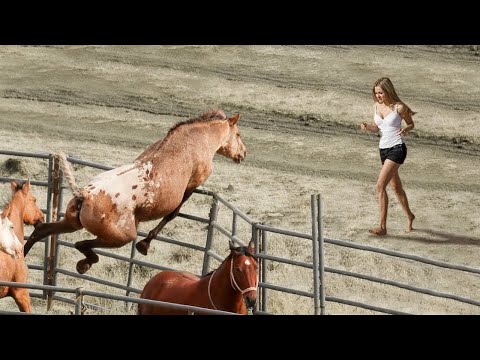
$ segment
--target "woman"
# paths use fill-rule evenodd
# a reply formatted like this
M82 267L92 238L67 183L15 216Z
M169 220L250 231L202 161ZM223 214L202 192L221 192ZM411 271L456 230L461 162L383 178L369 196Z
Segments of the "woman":
M407 216L407 231L411 232L413 221L416 217L410 210L407 197L402 185L398 172L400 165L403 164L407 154L407 148L402 138L415 127L412 117L415 113L406 104L400 100L390 79L386 77L382 77L375 82L372 91L372 96L374 100L374 123L368 124L365 122L361 123L361 129L371 131L376 133L380 131L381 135L379 145L382 168L379 175L376 186L376 191L379 203L380 211L380 223L378 227L368 230L373 234L381 236L387 234L387 229L386 224L388 204L388 198L386 190L386 186L390 183L401 205ZM407 123L406 127L401 128L402 119Z

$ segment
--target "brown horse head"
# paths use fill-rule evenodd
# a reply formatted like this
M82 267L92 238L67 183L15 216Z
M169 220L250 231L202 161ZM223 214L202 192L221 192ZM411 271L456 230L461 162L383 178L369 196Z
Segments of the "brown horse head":
M243 143L240 134L239 130L236 124L240 116L241 115L237 114L227 119L229 126L229 131L228 135L217 151L217 153L229 158L233 159L236 163L240 163L245 158L246 154L246 147Z
M15 181L11 181L11 186L13 194L11 203L15 203L16 208L23 208L23 223L29 225L36 225L44 221L44 215L40 208L36 205L36 199L30 192L30 182L28 179L23 185Z
M242 293L244 303L248 309L252 309L255 305L257 296L258 280L258 265L257 261L254 257L255 252L254 247L253 240L250 241L247 247L235 247L233 241L230 240L231 259L230 272L230 279L232 287Z

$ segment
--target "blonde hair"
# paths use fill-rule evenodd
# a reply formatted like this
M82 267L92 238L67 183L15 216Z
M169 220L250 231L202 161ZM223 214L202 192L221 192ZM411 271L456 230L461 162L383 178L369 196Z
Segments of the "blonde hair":
M388 77L383 77L376 80L372 88L372 96L375 102L379 101L375 95L375 87L380 87L384 92L388 101L394 104L398 103L402 103L406 109L408 113L413 116L417 112L415 112L407 105L400 99L391 81Z

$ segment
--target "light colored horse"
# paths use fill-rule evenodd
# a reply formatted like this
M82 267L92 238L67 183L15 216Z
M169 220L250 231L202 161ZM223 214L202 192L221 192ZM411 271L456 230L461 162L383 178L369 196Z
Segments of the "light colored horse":
M100 259L91 248L118 248L136 239L138 223L163 218L159 224L150 232L146 238L136 244L138 251L146 256L151 241L167 223L177 216L183 203L190 197L194 190L208 178L213 168L213 157L217 153L232 159L238 163L245 159L246 148L241 139L237 124L239 114L227 118L222 110L210 110L197 118L178 123L170 129L165 138L151 145L132 163L98 174L84 189L79 189L75 183L71 169L64 154L59 156L63 172L73 191L74 197L67 205L64 219L55 223L42 224L36 228L24 246L25 256L34 243L51 234L68 233L84 228L96 236L96 239L76 242L74 247L86 256L77 263L76 269L81 275Z
M3 251L8 254L14 259L17 259L23 251L23 245L18 239L14 232L14 228L12 223L8 218L4 218L0 216L0 251Z
M141 298L214 309L247 315L247 308L253 308L256 302L258 283L258 265L254 255L253 240L249 243L248 247L235 247L232 241L230 241L230 254L216 270L200 278L188 272L166 271L160 272L149 280L142 291ZM139 304L138 314L143 315L150 315L185 314L187 312L160 306L145 304Z
M12 197L0 216L13 224L13 230L16 237L20 242L22 248L24 241L24 224L37 226L40 223L44 221L44 216L41 210L36 203L36 199L30 192L30 182L28 181L22 185L14 181L11 183L12 193ZM12 258L12 256L4 252L0 252L0 280L14 282L27 282L28 269L25 262L23 251L20 251L18 258ZM7 296L12 296L21 312L31 312L29 290L25 288L19 288L0 286L0 298Z

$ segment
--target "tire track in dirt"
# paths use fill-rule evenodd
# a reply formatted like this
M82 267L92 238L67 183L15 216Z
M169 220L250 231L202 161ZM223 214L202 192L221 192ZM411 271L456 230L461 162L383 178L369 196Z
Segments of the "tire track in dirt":
M313 80L307 77L303 79L299 73L292 75L283 72L280 76L274 73L261 73L261 71L252 72L251 69L239 67L227 67L224 69L217 67L215 69L197 62L184 61L180 60L173 65L169 62L162 61L157 59L154 66L181 71L187 73L195 73L200 74L206 77L215 76L222 78L229 81L235 81L249 83L257 83L268 84L279 88L303 90L338 91L349 93L363 97L370 95L370 90L362 87L354 87L342 84L332 81L325 81ZM415 95L415 101L419 103L434 104L440 107L451 108L462 111L480 112L480 103L473 103L469 100L465 100L456 98L451 101L445 99L439 100L434 97L430 97Z
M0 96L7 99L12 99L59 103L66 105L92 105L126 109L136 111L141 111L157 115L179 116L179 121L206 110L199 104L195 105L170 95L169 99L130 95L117 95L113 97L68 90L55 89L43 90L39 92L25 90L5 89ZM307 114L299 116L295 116L277 111L267 111L231 103L222 103L221 106L227 113L238 112L242 113L242 124L257 129L283 131L294 131L334 135L344 135L369 136L360 132L356 125L341 123L330 120L330 115L315 115ZM444 136L422 135L412 132L409 136L409 141L420 145L438 147L452 154L458 154L470 156L480 156L480 145L465 139L456 137L452 138Z
M325 119L312 116L291 117L277 112L267 112L248 107L239 109L237 104L223 104L224 110L228 113L232 113L234 109L242 114L242 125L250 128L283 133L291 135L319 136L331 136L351 139L352 143L357 142L359 136L365 139L372 139L372 134L364 134L356 127L352 125L340 124ZM190 115L205 110L182 104L179 100L174 103L175 112L169 112L166 104L160 101L154 104L148 98L132 97L117 98L107 104L103 100L70 92L52 92L41 92L42 100L33 93L20 99L33 98L37 101L53 101L74 106L81 105L94 105L148 112L154 114L178 117L178 121L183 121ZM90 129L87 123L78 135L71 132L73 127L64 122L60 128L48 123L40 123L31 132L35 134L49 134L54 133L56 138L68 139L76 135L87 141L100 142L114 146L123 146L137 149L142 148L149 144L147 133L152 131L136 127L134 133L127 131L122 134L110 134L107 138L103 135L109 132L110 124L95 124L95 129ZM350 167L346 170L326 168L319 169L311 164L306 164L293 156L286 164L267 158L250 159L249 166L300 174L318 176L320 175L340 179L351 179L363 181L367 183L374 181L372 173L361 168ZM478 157L480 153L479 147L474 144L455 144L443 139L417 137L415 133L410 133L408 143L418 148L424 147L436 149L453 155L474 156ZM459 183L440 183L433 181L411 179L411 185L422 189L441 188L452 191L467 191L480 192L480 185ZM15 124L7 121L2 125L5 130L13 132L18 131ZM132 129L124 123L127 129Z
M142 52L138 54L134 52L129 48L116 48L114 53L111 49L107 52L102 48L94 48L87 51L101 55L101 61L111 61L141 67L148 67L161 68L195 74L199 74L206 77L215 76L231 81L268 84L280 88L304 90L340 91L364 97L370 95L370 90L362 87L355 87L322 78L312 78L297 72L291 74L287 72L264 72L261 67L256 67L254 72L249 66L229 65L217 64L213 67L208 63L200 62L193 51L188 58L189 52L182 49L182 57L175 56L168 54L162 58L158 56L149 56ZM419 58L430 59L433 54L437 59L462 61L480 64L480 58L473 49L474 45L461 45L457 46L383 46L382 51L400 56L410 55ZM445 99L439 100L438 98L415 94L416 102L435 105L447 108L454 108L461 111L467 111L480 112L480 103L462 99L458 97L449 101ZM330 48L336 51L342 50L347 51L352 50L353 46L334 46L318 45L321 49ZM286 46L294 48L304 46Z

